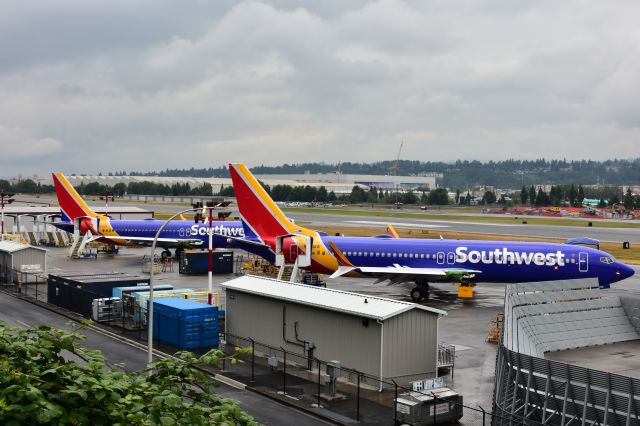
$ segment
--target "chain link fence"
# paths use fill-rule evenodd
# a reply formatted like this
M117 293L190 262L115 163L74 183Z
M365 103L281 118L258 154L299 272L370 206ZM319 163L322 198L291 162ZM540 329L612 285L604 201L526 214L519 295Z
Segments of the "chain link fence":
M464 425L517 424L539 425L537 422L514 415L498 415L479 407L465 405L461 397L444 392L442 388L426 389L368 375L335 361L318 359L313 356L313 348L300 347L300 351L296 352L264 344L248 337L224 334L224 319L211 323L188 321L181 317L158 312L154 308L154 347L168 354L187 349L197 354L203 354L215 346L226 354L235 356L223 359L221 366L202 366L213 373L220 374L244 384L256 391L341 423L357 422L368 425L411 424L427 425L457 422ZM84 317L93 318L114 332L142 343L146 343L148 334L148 313L146 307L139 306L133 298L125 298L115 304L92 303L90 310L79 301L67 301L67 306ZM42 302L47 302L47 276L24 273L7 268L0 268L0 283L5 289ZM440 364L446 366L454 365L455 348L446 346L441 349ZM100 299L104 296L86 293L81 298ZM205 337L213 334L220 338L213 343ZM250 352L237 353L237 348L251 348ZM448 381L445 375L443 385Z

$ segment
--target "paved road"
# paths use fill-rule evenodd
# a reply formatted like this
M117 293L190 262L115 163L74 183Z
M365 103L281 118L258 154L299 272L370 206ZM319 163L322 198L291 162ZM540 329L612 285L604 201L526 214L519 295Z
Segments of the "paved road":
M263 423L273 425L324 425L329 424L260 396L255 393L221 384L216 393L239 400L243 409L251 414L257 420ZM37 326L45 324L54 327L70 330L72 326L69 319L39 306L30 303L13 297L4 293L0 293L0 320L11 326ZM85 346L94 349L100 349L110 365L118 363L124 364L126 369L139 370L144 368L146 364L146 353L138 348L91 330L86 329L81 332L87 337Z

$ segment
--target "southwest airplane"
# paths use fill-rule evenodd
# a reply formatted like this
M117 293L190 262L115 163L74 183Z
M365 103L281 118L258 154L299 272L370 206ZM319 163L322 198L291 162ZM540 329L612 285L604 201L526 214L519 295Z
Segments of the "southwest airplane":
M426 296L430 282L458 282L467 283L486 282L507 283L575 279L580 278L598 278L602 288L633 275L634 269L616 260L608 253L585 246L551 243L466 240L401 239L394 235L383 235L375 237L356 237L334 236L301 227L287 219L244 164L229 164L238 205L245 227L245 234L250 235L252 240L258 240L270 251L269 260L277 254L283 255L288 263L294 263L299 256L311 251L311 265L307 268L315 272L330 274L332 278L341 276L370 277L378 278L376 283L388 280L392 283L413 282L417 285L411 291L410 296L415 302Z
M83 235L89 232L92 240L96 240L116 246L123 245L138 245L151 246L156 233L164 221L151 219L137 220L115 220L107 216L93 212L62 173L52 173L53 179L59 204L62 211L63 220L53 225L68 232L73 233L76 226ZM166 258L171 256L170 248L175 248L177 253L187 247L208 247L208 233L212 232L212 244L214 248L235 246L243 249L244 230L241 221L212 221L211 226L207 223L202 224L184 221L172 221L162 231L157 241L157 246L165 249L161 255ZM248 247L259 254L260 248L253 246Z

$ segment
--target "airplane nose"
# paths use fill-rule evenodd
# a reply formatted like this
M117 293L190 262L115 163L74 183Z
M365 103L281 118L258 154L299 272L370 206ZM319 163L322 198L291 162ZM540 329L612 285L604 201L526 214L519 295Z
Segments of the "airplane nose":
M635 269L625 264L621 263L620 263L616 269L616 274L619 278L621 280L628 278L634 275L635 273Z

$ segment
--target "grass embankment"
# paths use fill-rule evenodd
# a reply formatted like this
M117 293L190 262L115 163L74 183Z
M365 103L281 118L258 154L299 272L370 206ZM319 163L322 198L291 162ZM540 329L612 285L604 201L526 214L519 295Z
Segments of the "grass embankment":
M407 238L439 239L441 235L444 239L473 240L525 241L562 243L566 240L547 238L488 234L468 233L451 231L429 230L422 230L395 228L400 237ZM600 246L601 250L608 252L619 260L626 263L636 265L640 265L640 247L632 245L630 249L622 249L622 243L603 242ZM326 232L330 235L339 233L350 236L370 236L382 234L386 232L384 228L368 227L337 227L314 227L314 229Z
M418 212L412 213L399 211L389 212L377 210L357 209L325 208L284 208L284 212L297 213L307 213L330 214L345 216L367 216L385 218L401 218L414 219L447 220L508 224L520 224L524 221L531 225L569 226L588 227L588 221L568 218L529 217L513 216L514 215L505 216L488 214L475 216L462 215L458 215L450 213L444 214L435 214L427 212ZM621 221L615 222L609 222L592 218L592 227L605 228L640 228L640 222L625 222Z

